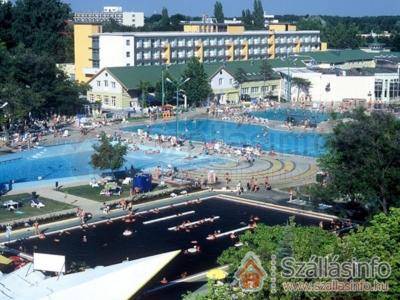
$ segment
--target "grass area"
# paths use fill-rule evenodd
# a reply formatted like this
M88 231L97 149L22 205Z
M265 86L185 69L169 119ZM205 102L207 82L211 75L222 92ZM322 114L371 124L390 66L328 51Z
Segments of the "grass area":
M130 196L129 186L122 186L122 192L120 196L113 196L99 195L103 187L97 187L93 188L89 185L82 185L80 186L70 187L61 189L61 192L76 196L81 197L100 202L102 202L124 198L129 198ZM160 186L155 187L153 186L152 192L159 191L166 189L166 187L158 187Z
M81 197L100 202L102 202L119 199L121 198L125 198L130 196L129 187L127 186L123 186L122 192L120 196L112 196L100 195L100 193L103 188L104 187L95 187L93 188L89 185L82 185L80 186L64 188L61 191L61 192L69 194L76 196Z
M31 207L30 202L31 195L26 193L27 194L21 194L9 196L4 196L0 197L0 206L3 202L11 200L23 202L23 206L15 212L11 212L1 207L0 210L0 222L6 222L20 219L25 218L30 218L35 217L46 214L69 209L74 208L74 206L56 201L42 197L39 197L39 200L46 206L41 208Z

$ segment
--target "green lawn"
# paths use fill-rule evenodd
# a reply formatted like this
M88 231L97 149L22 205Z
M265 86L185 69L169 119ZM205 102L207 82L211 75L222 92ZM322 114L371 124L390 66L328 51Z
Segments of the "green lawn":
M23 202L23 206L16 212L11 212L1 207L0 210L0 222L6 222L19 219L25 218L29 218L49 213L53 213L59 211L74 208L74 206L56 201L41 197L38 199L46 206L41 208L35 208L31 207L29 199L31 198L31 194L17 194L19 195L5 196L0 197L0 204L8 200L21 201Z
M104 187L97 187L93 188L89 185L83 185L81 186L72 187L64 188L61 191L61 192L88 199L97 201L102 202L119 199L121 198L125 198L130 196L129 187L127 186L123 186L123 190L120 196L111 196L100 195L100 193L103 188Z

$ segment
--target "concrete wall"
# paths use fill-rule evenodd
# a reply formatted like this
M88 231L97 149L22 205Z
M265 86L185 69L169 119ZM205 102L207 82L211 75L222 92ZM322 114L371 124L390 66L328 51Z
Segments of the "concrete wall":
M144 13L142 12L123 12L123 25L127 26L142 27L144 26Z
M100 55L100 68L108 67L123 66L133 66L135 61L134 42L134 36L126 36L102 35L99 37ZM127 52L131 53L127 58ZM128 46L127 41L130 41Z
M314 102L323 103L340 102L344 99L350 99L348 98L369 100L373 99L375 79L375 76L338 76L333 74L309 73L297 73L292 76L307 79L312 83L309 92L310 100ZM299 101L306 100L306 91L302 90L299 90L297 86L292 85L291 92L291 101ZM284 84L282 88L286 88Z
M91 79L86 77L83 71L84 68L92 68L92 41L91 36L96 33L101 33L102 29L101 25L85 24L74 24L74 45L75 67L75 77L76 81L85 82Z

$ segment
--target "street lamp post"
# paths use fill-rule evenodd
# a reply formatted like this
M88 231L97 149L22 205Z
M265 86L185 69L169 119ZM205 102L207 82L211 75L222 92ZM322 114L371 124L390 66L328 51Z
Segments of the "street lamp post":
M175 114L176 118L176 139L178 139L178 115L179 97L179 93L181 86L182 86L191 79L189 78L183 79L180 81L175 81L175 82L168 78L165 80L175 85L176 89L176 110Z

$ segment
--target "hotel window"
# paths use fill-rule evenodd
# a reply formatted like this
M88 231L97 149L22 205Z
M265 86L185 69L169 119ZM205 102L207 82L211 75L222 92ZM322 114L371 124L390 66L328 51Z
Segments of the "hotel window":
M128 40L130 39L126 40L126 46L130 46L130 40Z
M104 96L103 101L105 105L109 105L109 97L108 96Z
M222 85L223 81L223 79L221 78L219 78L219 85Z
M242 94L248 94L249 92L249 88L242 88L241 91Z
M129 58L130 56L130 52L128 50L126 53L126 57Z
M97 86L100 87L101 85L101 81L98 80L97 82Z
M108 87L108 80L104 80L104 86L107 87Z
M254 94L259 92L259 87L251 87L251 93Z
M112 106L116 106L116 98L117 97L113 96L111 98L111 104Z
M90 102L94 102L95 98L93 94L90 94Z
M111 87L114 88L116 87L116 84L113 80L111 83Z
M229 80L229 84L232 85L233 83L233 79L231 77Z

